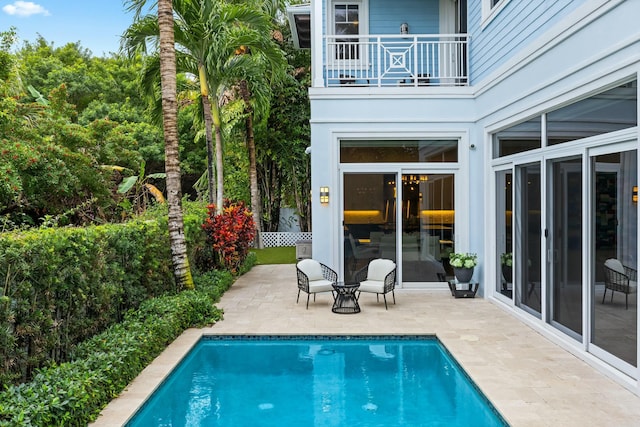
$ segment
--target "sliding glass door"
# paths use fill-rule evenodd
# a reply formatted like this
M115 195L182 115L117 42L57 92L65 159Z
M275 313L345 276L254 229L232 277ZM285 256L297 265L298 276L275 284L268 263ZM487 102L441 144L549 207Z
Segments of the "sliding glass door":
M451 173L426 173L422 171L411 173L402 170L387 173L343 172L343 252L344 280L348 283L356 281L355 275L375 258L391 259L398 264L399 286L417 287L426 283L442 283L447 275L452 275L447 256L454 250L455 214L454 206L455 194L455 176Z
M516 234L520 239L516 244L521 250L516 252L513 261L516 278L516 287L517 293L516 304L537 316L541 317L542 301L542 264L543 260L541 254L542 234L541 201L541 169L539 163L529 164L517 168L517 211L514 217Z
M395 173L344 173L343 224L344 234L343 247L345 283L355 282L355 275L359 270L368 266L369 261L380 256L396 260L396 246L395 232L396 216L396 204Z
M582 301L583 297L582 274L583 228L582 195L582 157L556 159L550 162L550 178L548 182L549 205L548 218L550 226L549 252L550 256L549 286L551 295L550 306L552 324L579 340L582 334Z
M591 343L623 362L612 362L628 373L632 373L637 365L637 304L638 298L633 276L637 270L637 223L638 219L637 168L637 149L594 156L591 160L592 173L594 177L592 187L592 235L593 255L591 296L592 295Z
M402 279L404 286L411 283L438 282L443 280L446 275L445 266L448 266L448 255L453 249L454 225L454 176L450 174L423 174L402 174L401 178L402 186L402 208L401 212L402 234L401 246L402 266Z
M511 299L513 295L513 235L512 231L513 195L513 176L511 170L507 170L497 172L496 177L496 251L497 249L496 258L498 263L497 274L496 291L501 294Z

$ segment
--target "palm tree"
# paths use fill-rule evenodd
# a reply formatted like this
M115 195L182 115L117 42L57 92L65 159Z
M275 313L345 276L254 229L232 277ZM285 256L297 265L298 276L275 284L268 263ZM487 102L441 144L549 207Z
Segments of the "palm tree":
M192 289L194 285L188 260L181 201L182 197L181 186L181 175L179 162L177 116L177 91L176 60L173 27L173 15L172 0L157 0L158 14L160 66L160 74L165 145L165 164L168 211L168 226L174 275L178 289ZM138 15L147 0L129 0L130 10L136 9Z
M287 63L283 53L274 41L279 38L272 28L268 35L264 35L259 53L254 54L243 46L237 53L244 55L250 54L253 65L237 84L236 88L245 105L245 138L248 151L251 204L251 208L256 229L256 237L255 242L257 247L261 247L260 235L262 219L260 193L258 184L255 137L254 132L254 123L266 118L271 101L273 84L284 77ZM253 6L262 10L270 19L272 23L276 22L278 14L285 10L285 2L281 0L252 0ZM237 2L247 0L230 0Z
M209 154L212 150L209 145L213 134L215 134L216 207L222 209L224 194L223 149L222 126L219 97L225 89L242 77L252 65L252 61L236 54L241 47L260 53L265 47L264 38L268 37L270 25L269 20L259 9L245 4L230 4L222 0L174 0L173 10L176 18L174 27L175 41L178 46L177 63L180 71L190 73L199 79L204 114L208 148ZM157 38L157 29L154 16L147 16L134 23L123 35L123 47L131 55L139 51L145 51L149 41ZM212 184L213 156L209 156L208 176ZM210 197L212 192L210 183Z

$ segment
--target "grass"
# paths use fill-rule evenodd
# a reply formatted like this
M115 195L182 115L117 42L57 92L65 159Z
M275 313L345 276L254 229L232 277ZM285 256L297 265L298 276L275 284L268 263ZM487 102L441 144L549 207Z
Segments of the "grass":
M253 249L250 251L255 253L257 257L256 265L279 264L294 264L297 262L296 257L296 250L295 245L291 247L278 247L258 249Z

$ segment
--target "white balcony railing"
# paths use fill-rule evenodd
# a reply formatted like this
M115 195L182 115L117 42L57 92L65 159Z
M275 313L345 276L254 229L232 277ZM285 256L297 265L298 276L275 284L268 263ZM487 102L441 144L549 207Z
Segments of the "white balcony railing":
M469 81L468 70L468 36L464 34L428 34L424 35L385 35L325 36L325 57L324 77L325 87L349 85L381 87L388 86L467 86Z

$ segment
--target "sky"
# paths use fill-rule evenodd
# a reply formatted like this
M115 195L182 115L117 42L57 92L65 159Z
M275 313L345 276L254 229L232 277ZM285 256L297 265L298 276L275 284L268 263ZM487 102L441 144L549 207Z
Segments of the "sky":
M90 50L94 56L109 56L109 52L118 52L121 34L133 22L133 13L126 12L122 0L37 0L31 1L9 0L0 0L0 31L6 31L12 26L16 28L19 40L17 47L21 46L24 41L34 42L39 34L49 43L53 42L54 47L61 47L70 42L80 42L81 46Z

